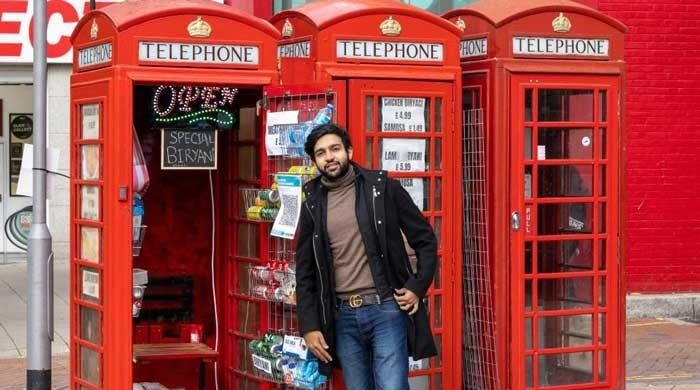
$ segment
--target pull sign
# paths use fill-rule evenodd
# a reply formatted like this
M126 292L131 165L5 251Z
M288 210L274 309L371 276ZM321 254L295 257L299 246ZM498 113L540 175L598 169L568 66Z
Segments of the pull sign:
M511 215L511 226L513 231L515 232L519 231L521 226L520 215L517 211L513 211Z

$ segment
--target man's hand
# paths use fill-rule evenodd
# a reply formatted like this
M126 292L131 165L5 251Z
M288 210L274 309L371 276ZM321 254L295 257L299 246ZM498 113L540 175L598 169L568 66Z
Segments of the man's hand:
M328 363L332 361L332 358L328 351L329 347L326 342L323 335L321 331L310 331L303 335L307 347L308 347L317 358L325 363Z
M405 288L395 289L394 297L397 302L402 310L407 311L409 315L413 315L418 311L419 305L419 299L417 295L410 290Z

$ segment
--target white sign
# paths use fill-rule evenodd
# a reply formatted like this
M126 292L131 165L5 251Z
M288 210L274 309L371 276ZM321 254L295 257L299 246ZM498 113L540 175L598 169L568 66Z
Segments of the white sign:
M354 59L377 60L402 61L439 62L443 62L443 45L439 43L405 42L371 41L359 40L336 40L336 56L340 59Z
M382 116L381 131L412 132L426 132L425 121L425 110L426 98L421 98L382 97Z
M426 167L425 160L426 139L402 139L384 138L382 141L382 146L381 169L389 171L410 172L424 172Z
M415 205L422 211L424 211L424 187L422 178L398 178L398 180L402 186L408 193L412 199Z
M99 133L99 124L100 126L99 117L99 104L87 104L81 106L82 120L82 131L81 138L86 139L98 139L100 134Z
M99 300L100 296L99 283L99 273L86 270L82 270L82 294Z
M281 206L271 230L270 235L287 239L293 239L296 232L300 214L302 199L302 176L291 174L276 174Z
M283 353L293 355L301 359L307 360L308 354L308 349L303 338L296 336L285 335L284 338L283 349Z
M139 44L139 61L171 63L192 63L217 64L259 65L259 47L250 45L232 45L165 42L141 41Z
M309 58L310 56L311 43L310 40L303 41L285 44L278 46L278 58Z
M31 197L33 194L33 144L24 144L22 159L18 181L16 194ZM60 155L60 150L53 148L46 148L46 167L49 172L58 172L59 159ZM56 189L56 179L61 180L65 179L49 173L46 178L47 194L47 198L51 199Z
M487 38L480 38L476 39L462 40L460 43L460 58L467 58L483 56L487 55L488 46L487 43Z
M609 52L609 41L605 39L556 38L554 37L526 37L514 36L512 42L514 55L536 55L559 56L576 56L599 57L607 57Z
M266 136L265 135L266 150L267 156L273 156L286 155L288 151L287 148L288 140L283 138L286 132L282 131L286 127L282 125L293 125L298 123L299 111L287 111L273 112L267 111Z
M105 43L103 44L89 47L79 50L78 55L78 66L79 68L96 65L107 63L111 62L112 58L112 43Z
M256 368L269 374L272 374L272 365L271 361L265 358L259 356L255 354L252 354L253 366Z

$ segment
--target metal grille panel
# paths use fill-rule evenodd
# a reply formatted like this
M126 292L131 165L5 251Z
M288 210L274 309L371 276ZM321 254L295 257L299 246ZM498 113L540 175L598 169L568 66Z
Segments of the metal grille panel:
M483 108L463 110L463 157L462 161L463 177L463 214L464 218L463 235L463 363L464 371L462 388L472 390L499 389L496 355L495 324L491 282L490 259L488 254L486 164Z

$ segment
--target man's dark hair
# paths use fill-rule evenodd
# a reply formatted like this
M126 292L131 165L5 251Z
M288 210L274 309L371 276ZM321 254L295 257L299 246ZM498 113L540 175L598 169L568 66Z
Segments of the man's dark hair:
M318 140L325 135L332 134L339 136L346 150L352 146L351 143L348 132L343 128L334 124L324 124L317 126L310 132L304 145L304 151L313 161L314 157L314 147Z

